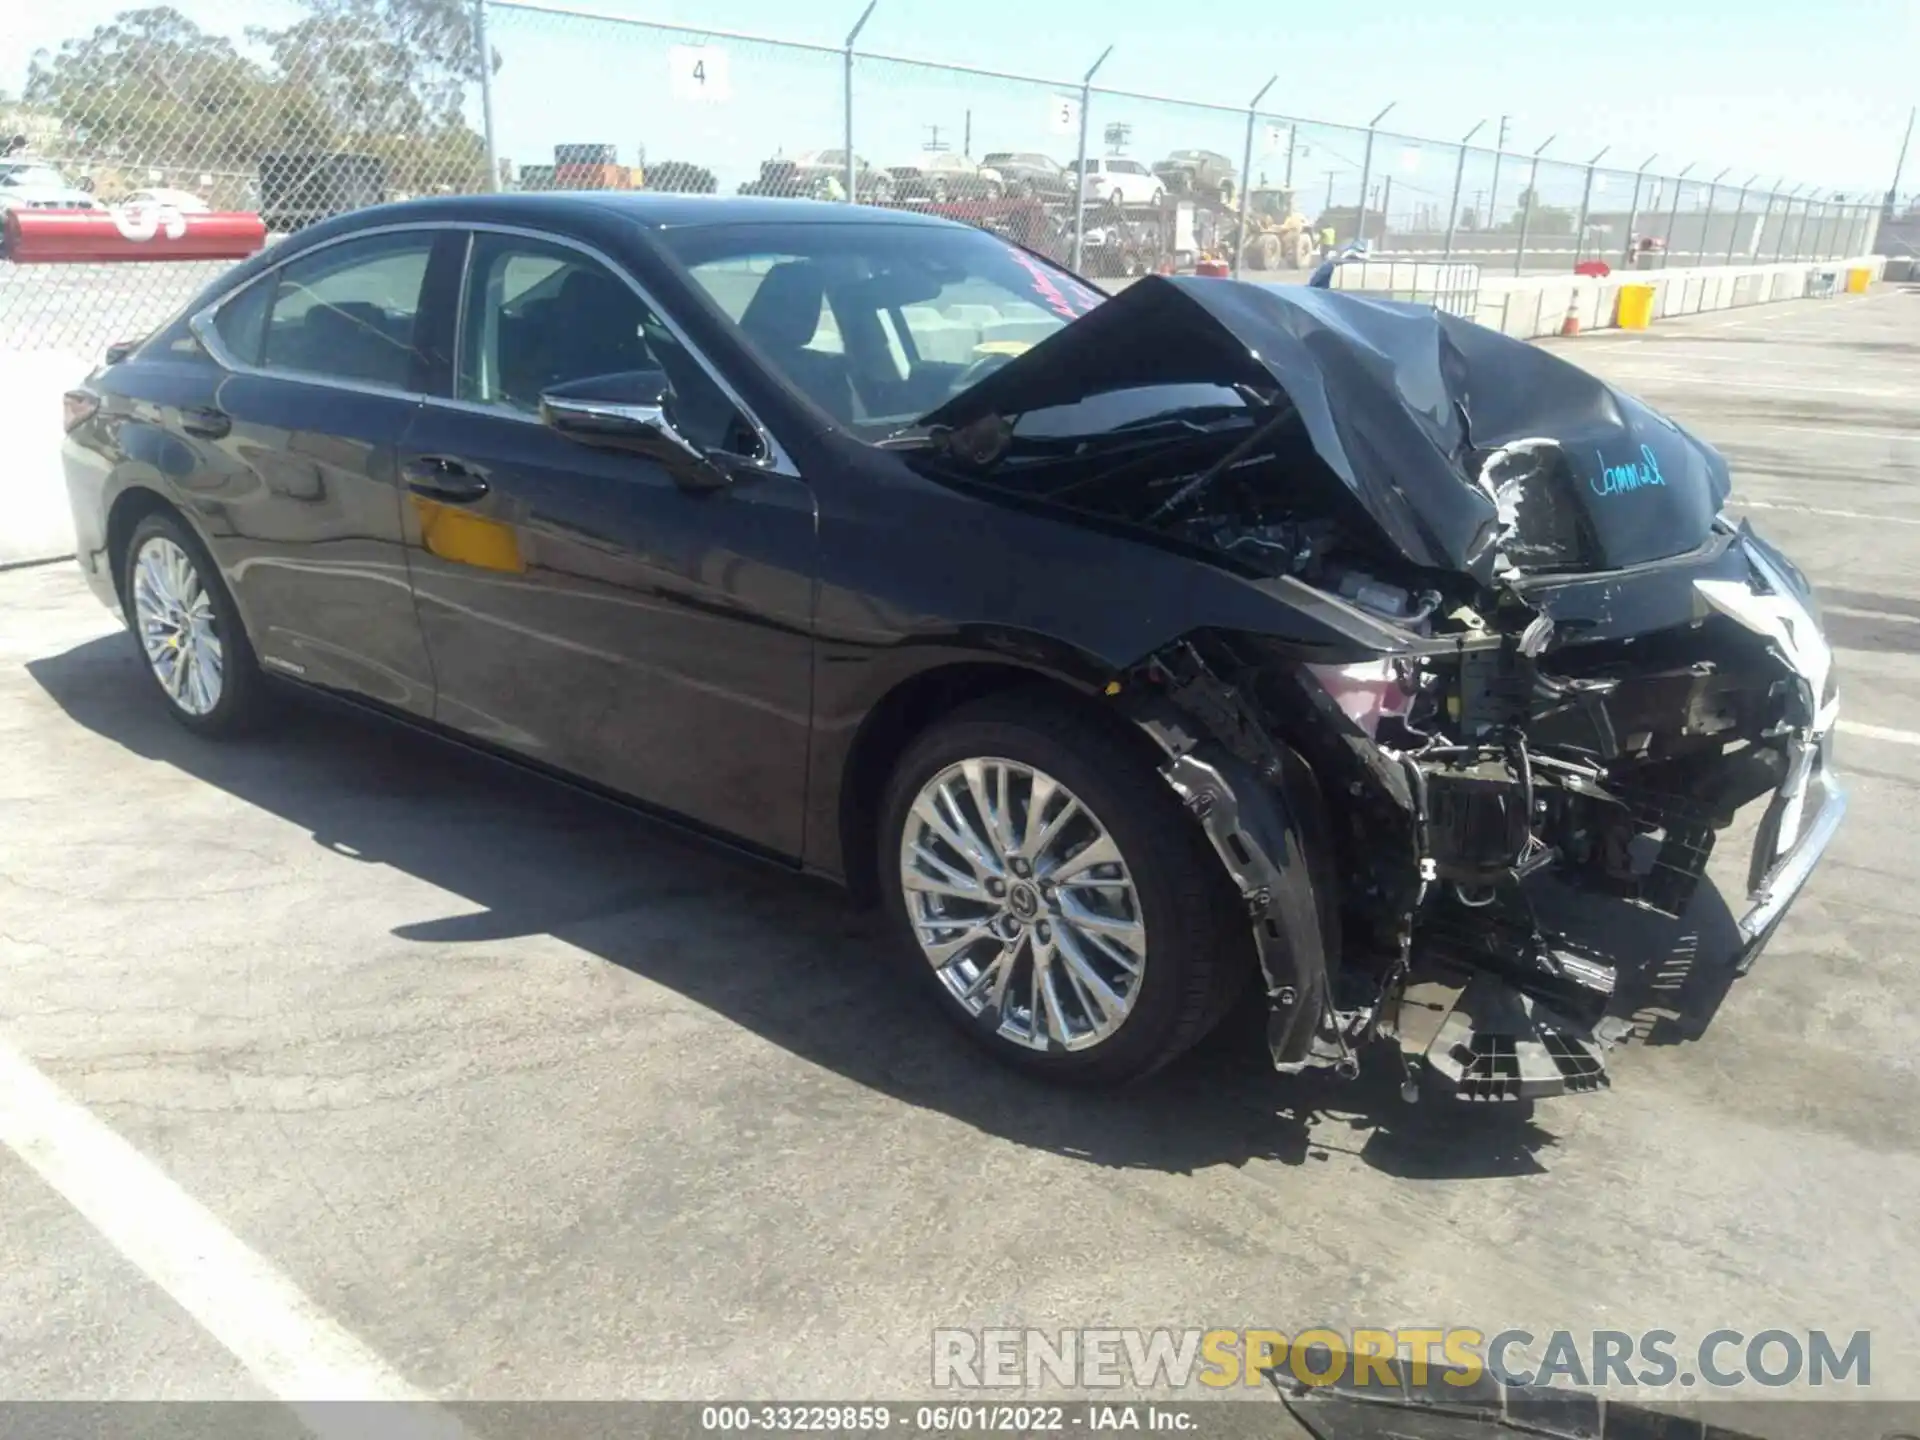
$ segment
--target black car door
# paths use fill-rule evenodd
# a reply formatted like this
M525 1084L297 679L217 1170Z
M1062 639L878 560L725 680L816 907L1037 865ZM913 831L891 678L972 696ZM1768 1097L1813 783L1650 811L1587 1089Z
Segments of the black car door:
M432 713L432 678L406 575L397 449L432 375L445 373L446 357L431 355L415 329L432 283L453 283L464 235L457 230L415 228L369 233L313 248L263 275L225 300L212 317L211 343L227 372L210 405L187 413L182 424L217 444L224 458L218 493L197 497L213 551L247 620L251 640L263 665L313 682L361 694L424 716Z
M475 228L462 284L452 394L423 403L401 445L412 584L436 679L440 722L785 855L798 855L809 725L815 510L810 488L772 457L770 443L626 275L605 257L557 237ZM682 434L719 457L717 465L586 443L541 422L541 394L595 376L665 371L672 381L671 411Z

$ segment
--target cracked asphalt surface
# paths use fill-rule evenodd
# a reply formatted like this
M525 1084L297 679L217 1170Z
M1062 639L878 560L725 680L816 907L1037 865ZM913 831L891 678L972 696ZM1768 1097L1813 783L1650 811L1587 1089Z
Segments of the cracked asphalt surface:
M1645 1041L1616 1056L1610 1092L1523 1109L1405 1106L1389 1081L1282 1080L1265 1064L1254 1014L1146 1087L1116 1096L1052 1092L996 1069L927 1010L838 892L700 846L611 807L371 718L304 702L262 739L221 747L186 735L145 690L132 644L67 563L0 574L0 1034L421 1391L454 1398L919 1396L929 1393L933 1327L1472 1325L1482 1329L1870 1329L1876 1394L1920 1399L1916 998L1920 769L1920 290L1888 286L1873 295L1725 313L1553 346L1664 406L1727 449L1746 510L1819 585L1841 670L1854 808L1825 864L1753 974L1729 986L1709 955L1726 906L1701 919L1702 960L1677 987L1642 995ZM0 1397L259 1398L248 1372L11 1152L0 1151Z

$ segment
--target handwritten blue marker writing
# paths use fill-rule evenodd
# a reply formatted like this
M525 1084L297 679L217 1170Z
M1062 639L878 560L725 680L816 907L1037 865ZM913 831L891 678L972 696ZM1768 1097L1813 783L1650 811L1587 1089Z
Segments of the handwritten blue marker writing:
M1666 482L1660 470L1657 458L1651 448L1643 444L1640 448L1641 460L1609 466L1603 456L1596 452L1596 458L1599 462L1599 473L1590 480L1590 488L1598 495L1606 497L1652 485L1665 486Z

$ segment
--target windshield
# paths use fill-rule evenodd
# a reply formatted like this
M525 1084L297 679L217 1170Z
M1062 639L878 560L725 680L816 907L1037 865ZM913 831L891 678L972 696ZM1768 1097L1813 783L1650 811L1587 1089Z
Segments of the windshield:
M768 364L852 434L872 444L895 434L1099 304L1105 298L1065 271L984 231L938 225L805 223L672 228L657 236Z

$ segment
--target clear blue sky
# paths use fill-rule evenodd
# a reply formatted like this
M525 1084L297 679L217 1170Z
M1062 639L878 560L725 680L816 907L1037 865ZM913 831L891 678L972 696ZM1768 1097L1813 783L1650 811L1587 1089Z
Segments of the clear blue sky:
M1554 134L1548 156L1578 162L1610 144L1606 162L1631 170L1656 150L1661 171L1696 161L1693 177L1739 184L1753 174L1876 195L1887 187L1908 109L1920 96L1920 0L1831 0L1818 7L1767 0L1648 0L1629 6L1483 0L1389 0L1312 6L1249 0L1180 4L1134 0L881 0L861 40L863 48L1072 80L1111 42L1101 84L1240 105L1277 72L1263 110L1356 125L1393 100L1387 125L1407 134L1453 140L1482 117L1512 116L1508 147L1523 154ZM727 190L766 154L839 144L840 61L715 39L731 95L700 103L672 83L670 46L692 43L685 37L495 8L492 40L505 59L495 100L501 153L521 162L548 160L555 141L613 141L628 162L644 142L651 159L694 158L720 171ZM918 151L933 123L957 149L971 114L974 150L1036 147L1070 160L1076 137L1055 127L1053 88L863 63L857 77L858 149L883 165ZM839 44L864 0L803 8L781 0L593 0L599 12ZM1094 138L1109 120L1135 127L1129 152L1149 159L1182 144L1241 154L1243 118L1096 96ZM38 6L4 0L0 29L0 84L17 91L31 52L126 9L112 0L73 0ZM1395 176L1396 208L1444 198L1452 183L1452 156L1393 140L1377 148L1373 174ZM1347 203L1357 192L1359 137L1303 128L1296 140L1296 183L1317 200L1329 173ZM176 0L178 7L209 28L235 27L231 0ZM1255 168L1278 180L1287 132L1260 127ZM253 0L246 22L271 25L293 12L286 0ZM1564 199L1579 183L1572 169L1542 175L1545 198ZM1527 163L1509 159L1498 186L1503 202L1514 194ZM1473 162L1462 193L1469 198L1492 178L1485 160ZM1920 157L1911 157L1905 189L1920 188Z

